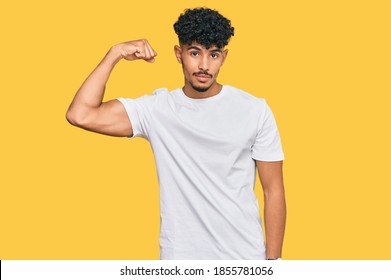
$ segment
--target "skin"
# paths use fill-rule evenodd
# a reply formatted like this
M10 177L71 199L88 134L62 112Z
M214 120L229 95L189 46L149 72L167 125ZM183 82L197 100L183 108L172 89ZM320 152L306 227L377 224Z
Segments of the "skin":
M274 259L282 257L282 248L284 236L286 219L286 209L285 194L283 180L283 161L270 162L258 161L257 159L256 164L260 180L263 188L264 198L264 217L266 241L266 246L267 258Z
M67 120L73 125L90 131L107 135L124 137L133 135L132 127L124 107L118 100L103 101L106 84L112 71L117 63L122 59L129 61L138 60L144 60L149 63L153 63L157 54L146 39L142 39L120 43L114 46L108 51L103 59L87 78L78 90L66 114ZM184 76L184 84L183 91L189 98L207 98L218 94L223 86L216 81L219 71L227 56L228 50L220 49L213 45L208 49L196 42L189 45L174 46L174 53L183 70ZM282 161L270 162L256 161L259 177L263 188L265 205L264 214L267 258L281 258L286 218L286 209L282 170Z
M216 95L221 91L222 85L216 82L219 72L219 71L227 56L228 50L219 49L214 44L208 49L194 41L193 43L189 45L185 44L180 46L175 46L174 49L175 54L178 61L182 66L184 77L184 85L183 90L186 95L191 98L207 98Z

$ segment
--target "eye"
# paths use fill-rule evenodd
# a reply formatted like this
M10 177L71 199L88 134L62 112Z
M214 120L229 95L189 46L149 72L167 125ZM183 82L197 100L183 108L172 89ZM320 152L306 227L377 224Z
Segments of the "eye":
M199 53L194 51L189 54L192 56L199 56Z
M215 59L219 57L219 54L217 53L213 53L212 52L211 57Z

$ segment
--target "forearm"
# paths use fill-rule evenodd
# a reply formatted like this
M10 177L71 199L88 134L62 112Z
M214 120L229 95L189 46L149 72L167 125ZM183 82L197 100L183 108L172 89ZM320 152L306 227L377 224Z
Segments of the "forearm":
M88 110L92 109L97 108L101 105L104 97L105 87L111 73L117 62L121 59L121 55L115 46L110 49L102 60L98 65L83 83L77 92L68 110L67 114L67 118L79 118L79 119L88 114Z
M277 191L266 192L264 198L264 216L266 239L266 246L267 258L278 258L282 256L282 247L284 235L286 219L286 208L285 197L284 193L283 188L279 188L279 190Z

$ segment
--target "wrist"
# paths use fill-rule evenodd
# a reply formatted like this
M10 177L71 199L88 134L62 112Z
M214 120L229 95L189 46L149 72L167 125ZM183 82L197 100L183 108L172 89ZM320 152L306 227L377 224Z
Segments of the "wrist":
M112 46L106 55L106 57L104 57L108 60L109 64L110 62L113 66L122 59L122 56L120 51L118 45L113 45L115 46Z

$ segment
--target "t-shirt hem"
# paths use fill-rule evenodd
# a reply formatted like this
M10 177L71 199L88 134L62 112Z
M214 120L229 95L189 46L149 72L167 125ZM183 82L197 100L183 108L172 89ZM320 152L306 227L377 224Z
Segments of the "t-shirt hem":
M255 160L268 162L272 162L281 161L285 159L285 158L284 154L276 154L272 155L267 155L257 156L253 156L251 157Z

